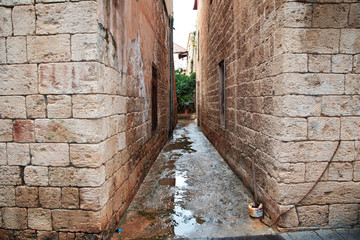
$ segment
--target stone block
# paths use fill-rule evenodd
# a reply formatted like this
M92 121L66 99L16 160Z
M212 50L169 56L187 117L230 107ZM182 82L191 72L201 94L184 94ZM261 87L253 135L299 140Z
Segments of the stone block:
M30 5L26 6L15 6L13 10L12 17L13 15L13 23L14 35L33 35L35 32L35 18L36 20L35 14L35 10L34 6Z
M290 96L278 97L274 97L275 110L274 114L280 116L299 117L320 116L321 110L321 100L319 97L311 96L302 96L288 95Z
M39 189L36 187L20 186L16 188L16 206L21 207L38 207L39 205Z
M126 129L127 124L126 115L122 115L118 116L118 131L120 132L124 132Z
M355 145L353 141L341 141L339 148L333 159L333 161L340 162L351 162L355 160L356 158L356 152Z
M340 48L340 52L343 53L356 54L360 53L360 29L342 29L341 35Z
M0 166L2 165L6 165L8 164L7 161L6 144L7 143L0 143Z
M49 171L50 186L59 186L64 187L68 186L79 187L97 187L102 185L105 181L105 168L106 167L102 166L94 169L86 168L71 168L73 167L65 168L59 168L61 167L56 168L50 167Z
M357 204L331 204L329 208L329 225L334 227L338 227L349 226L358 224L359 210L359 205Z
M62 195L61 200L62 208L71 209L78 209L79 207L79 189L77 188L66 187L62 188Z
M327 205L323 206L320 206L317 205L313 206L300 206L296 208L299 217L300 227L317 227L326 226L328 223L329 208Z
M51 4L37 4L36 7L37 18L36 33L39 34L47 34L70 33L95 33L97 30L97 3L92 1L83 1L76 3L72 2Z
M343 28L347 26L348 22L349 5L347 4L315 4L313 10L313 27L320 28Z
M25 208L3 208L3 219L4 225L2 226L6 229L26 229L27 227L27 209Z
M46 116L46 110L45 97L42 95L30 95L26 97L26 101L27 117L30 118L45 118Z
M1 99L0 106L0 114L2 118L26 118L25 98L21 96L0 96L0 101Z
M345 93L348 94L360 94L360 75L358 74L348 74L346 75L345 84Z
M102 209L108 201L111 196L110 194L111 185L111 181L108 181L100 187L98 188L81 188L80 191L80 208L86 210L92 210L97 211Z
M69 148L68 144L64 143L35 143L30 145L31 159L32 165L47 166L68 166L69 164Z
M12 143L8 143L7 146L7 154L8 164L10 165L25 166L29 164L30 164L30 153L29 144Z
M351 203L349 204L360 203L360 199L358 198L360 191L360 182L336 182L332 181L330 182L319 182L310 194L303 200L302 204L307 205L315 205L332 204L336 204L340 202L344 204ZM305 184L279 184L278 188L280 197L285 204L293 204L300 199L303 195L307 191L312 187L313 183L307 183Z
M296 2L288 2L283 4L283 13L284 15L281 20L284 21L284 26L287 27L309 27L311 26L312 8L311 4L307 4Z
M70 61L71 52L70 51L70 36L66 34L59 34L61 35L39 36L27 36L27 48L28 60L33 63L53 62L64 61ZM56 81L54 84L54 77L50 78L46 78L48 82L56 86Z
M10 63L25 63L27 62L26 51L26 37L8 37L7 40L7 62Z
M96 119L92 120L82 119L71 119L57 120L43 119L35 120L35 124L36 138L37 142L64 142L87 143L98 143L106 139L108 135L108 119Z
M354 164L354 176L353 180L356 181L360 181L360 161L355 161Z
M29 208L28 211L28 224L29 228L39 230L52 230L51 210L44 209L40 208Z
M6 42L5 38L0 38L0 64L5 64L6 62Z
M53 210L52 212L53 222L53 226L54 230L59 231L83 232L92 233L96 233L101 231L101 213L99 212L86 211L76 210Z
M50 240L48 239L55 240L59 240L59 233L55 231L37 231L37 239L40 240Z
M288 228L294 227L298 227L299 225L299 220L298 215L295 208L294 208L291 210L286 214L279 218L278 225L278 226ZM279 212L283 212L289 209L292 206L279 206Z
M332 72L335 73L345 73L352 72L353 62L353 56L351 55L333 55L332 58Z
M281 49L283 52L310 53L320 53L325 54L338 53L339 49L340 29L305 29L287 28L280 31L281 45ZM344 50L347 46L352 44L344 43ZM346 39L351 36L343 38Z
M67 63L45 64L41 64L39 69L40 75L40 85L39 90L41 94L62 94L85 93L95 93L103 91L102 87L99 83L98 78L98 64L93 62L81 62L77 63Z
M36 94L38 91L38 87L37 66L34 64L23 64L21 65L0 65L0 79L2 79L2 82L0 86L0 95L19 95Z
M327 162L331 157L335 150L337 143L328 141L324 142L316 141L306 141L302 142L281 142L275 145L273 150L275 155L276 159L281 162Z
M2 0L2 2L0 4L6 6L22 5L33 4L34 2L34 0Z
M277 76L274 80L275 90L276 95L292 94L313 95L344 94L344 83L345 79L344 75L334 74L321 74L323 73L315 74L311 73L307 74L289 73Z
M99 69L99 82L100 80L102 86L104 86L104 92L108 94L114 94L123 96L127 96L127 80L126 75L122 75L121 73L114 69L110 67L108 67L102 64L100 64Z
M328 163L324 162L314 162L310 163L306 163L306 165L305 182L314 182L318 180L318 179L325 169ZM326 170L326 171L321 179L321 181L325 181L328 180L328 170Z
M1 25L0 32L0 36L8 36L12 35L12 25L11 14L11 10L10 8L0 7L0 27Z
M72 36L71 35L72 60L75 61L92 60L96 60L98 59L97 46L97 39L98 35L96 34L77 34Z
M12 141L13 139L13 134L12 136L13 129L13 125L12 120L6 120L0 119L0 141Z
M47 186L49 182L48 175L48 169L47 167L31 166L26 166L24 172L24 180L26 185L31 186Z
M19 185L22 183L21 176L21 172L20 167L16 166L1 166L0 169L0 185Z
M0 207L10 207L15 206L15 187L5 186L1 186L0 189Z
M352 181L353 177L353 166L351 162L340 162L342 163L336 162L334 162L330 164L329 169L329 180L336 181Z
M13 127L14 133L13 131L14 141L19 142L23 142L21 143L28 142L34 142L35 140L35 134L34 121L30 120L15 120L13 123Z
M352 115L353 111L352 106L352 100L351 96L323 96L322 99L322 108L321 106L322 111L322 115L329 116L343 116Z
M308 58L306 54L284 54L281 56L281 60L282 72L307 72Z
M330 118L318 117L312 118L308 118L308 136L309 140L339 140L340 138L340 118Z
M45 187L40 187L39 190L39 195L40 205L43 209L44 208L56 209L61 207L61 188Z
M111 115L113 114L113 110L112 112L114 102L114 98L108 95L74 95L73 98L73 114L75 118L98 118Z
M65 95L48 95L47 98L47 113L49 118L70 118L72 115L72 100L71 96Z
M342 118L341 125L341 140L356 140L360 139L360 130L359 132L360 126L360 117L344 117L346 118Z
M118 145L118 150L120 151L126 148L127 144L126 146L126 133L124 132L119 134Z
M59 232L59 240L75 240L75 233L61 232Z
M331 71L331 56L329 55L316 55L312 54L310 55L309 56L309 72L320 72L327 73Z
M349 23L352 29L353 28L359 28L360 26L360 3L356 3L358 4L351 4L350 7L349 19Z
M360 54L358 54L354 56L354 58L353 69L355 73L360 73Z
M70 147L70 160L72 164L76 167L99 167L104 161L104 144L71 144Z
M360 160L360 141L355 141L355 160Z

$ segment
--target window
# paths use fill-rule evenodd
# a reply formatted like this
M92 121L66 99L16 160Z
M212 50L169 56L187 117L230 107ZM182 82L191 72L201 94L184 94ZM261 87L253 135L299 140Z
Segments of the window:
M218 66L219 72L219 107L220 125L223 127L225 127L225 64L224 60L219 63L219 68Z
M157 69L153 64L152 69L152 89L151 93L152 105L152 128L153 132L157 127L158 123L158 116L157 111L158 113L157 98L157 91L158 73Z

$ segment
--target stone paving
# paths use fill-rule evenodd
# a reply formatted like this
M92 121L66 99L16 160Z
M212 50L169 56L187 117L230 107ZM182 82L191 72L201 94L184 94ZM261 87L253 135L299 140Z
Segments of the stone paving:
M131 205L119 225L120 233L114 233L112 240L123 239L270 239L287 239L291 240L304 239L359 239L360 235L359 229L355 230L324 230L303 232L285 233L280 234L262 223L257 219L253 219L248 216L247 205L253 201L251 193L247 190L196 125L196 120L188 120L180 119L172 140L167 143L143 183Z

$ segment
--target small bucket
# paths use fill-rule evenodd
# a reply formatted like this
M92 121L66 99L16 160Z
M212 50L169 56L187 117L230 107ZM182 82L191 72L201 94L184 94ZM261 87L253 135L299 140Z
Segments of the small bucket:
M259 218L263 217L263 206L261 202L257 208L255 205L256 204L249 204L249 214L250 216L255 218Z

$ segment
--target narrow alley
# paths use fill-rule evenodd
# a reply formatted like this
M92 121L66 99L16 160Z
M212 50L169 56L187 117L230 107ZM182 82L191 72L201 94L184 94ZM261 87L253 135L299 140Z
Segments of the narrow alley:
M256 235L273 234L273 230L264 225L257 219L252 219L248 216L247 207L253 200L249 191L236 176L196 125L196 120L188 120L180 119L174 133L173 139L169 141L160 154L144 181L131 205L124 216L120 224L121 233L115 234L113 239L147 239L186 238L229 237L249 235Z

